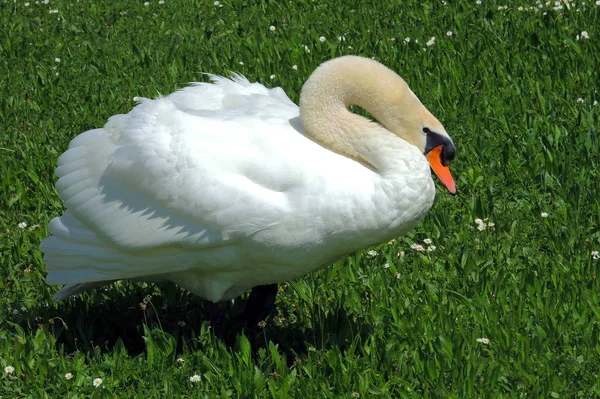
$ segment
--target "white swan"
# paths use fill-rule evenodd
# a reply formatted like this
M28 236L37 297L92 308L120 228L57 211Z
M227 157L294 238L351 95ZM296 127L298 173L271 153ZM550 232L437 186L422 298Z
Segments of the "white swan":
M199 83L159 99L143 99L129 114L112 116L103 128L88 131L73 139L67 151L59 158L57 189L67 211L49 223L50 236L41 243L49 285L67 285L54 297L59 300L86 289L124 278L171 280L212 303L233 298L253 287L290 280L323 267L352 252L397 237L415 225L432 206L435 192L429 164L452 193L456 190L446 165L455 155L454 144L439 121L423 105L400 77L376 61L351 55L327 61L314 71L302 89L299 109L280 88L268 89L237 74L231 79L213 76L213 83ZM347 107L353 103L369 111L379 123L350 112Z

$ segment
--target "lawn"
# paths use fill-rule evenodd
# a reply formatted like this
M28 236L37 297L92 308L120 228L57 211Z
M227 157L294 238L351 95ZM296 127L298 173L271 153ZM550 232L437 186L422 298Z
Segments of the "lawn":
M321 0L279 1L225 0L109 1L4 0L0 6L0 293L0 398L359 398L590 398L600 396L600 260L594 251L600 251L600 5L592 0L563 2L418 1L361 2ZM320 62L346 53L373 57L397 71L451 134L459 152L452 166L460 194L452 198L440 185L436 203L423 222L404 237L354 254L324 270L280 286L276 312L257 337L241 337L229 348L212 335L201 300L175 286L120 282L59 304L49 300L58 287L47 287L39 243L47 234L47 223L64 209L53 187L57 158L77 134L104 124L109 116L130 111L136 98L167 94L194 81L206 81L203 71L223 75L235 70L270 87L280 86L297 102L303 82ZM243 299L227 305L232 316L242 311Z

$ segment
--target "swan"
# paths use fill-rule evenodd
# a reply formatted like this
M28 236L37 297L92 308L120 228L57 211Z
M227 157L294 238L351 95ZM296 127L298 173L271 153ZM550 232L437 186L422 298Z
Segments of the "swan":
M269 89L238 74L228 78L211 75L212 83L197 83L162 98L141 100L128 114L111 116L103 128L90 130L75 137L58 161L56 189L67 211L49 222L50 235L41 242L49 285L65 285L53 298L60 301L71 295L121 279L152 281L170 280L213 304L232 299L253 288L248 307L265 307L254 316L259 322L273 307L278 283L291 280L329 265L355 251L398 237L418 223L434 203L435 189L431 169L453 195L457 188L446 164L456 156L454 143L440 122L425 107L400 76L377 61L356 56L345 56L322 63L303 85L298 108L280 88ZM350 112L350 104L366 109L377 121Z

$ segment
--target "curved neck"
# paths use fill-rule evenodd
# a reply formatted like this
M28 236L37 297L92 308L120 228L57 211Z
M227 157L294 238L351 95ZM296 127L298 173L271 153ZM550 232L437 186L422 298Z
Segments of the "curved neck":
M354 56L347 56L334 59L319 66L307 81L302 90L300 100L300 116L306 135L323 146L337 153L373 167L380 172L388 168L392 151L407 144L396 136L404 136L402 131L391 131L393 127L397 129L403 125L403 115L398 111L423 106L410 90L402 78L388 68L373 60ZM350 104L360 106L373 115L379 124L349 111Z

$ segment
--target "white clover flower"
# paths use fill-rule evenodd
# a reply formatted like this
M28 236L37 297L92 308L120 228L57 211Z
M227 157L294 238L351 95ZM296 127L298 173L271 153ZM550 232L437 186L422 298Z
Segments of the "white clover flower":
M390 267L389 263L385 263L383 266L384 269L388 269Z
M541 212L540 216L543 218L546 218L550 215L546 212Z
M240 65L244 65L244 62L240 61L239 64Z
M158 3L159 4L161 5L165 3L165 1L163 0L159 0Z
M596 100L594 100L593 104L594 106L598 104L598 101Z
M446 34L448 36L452 36L453 34L453 32L451 31L447 31Z
M7 374L13 374L15 370L15 368L14 367L9 365L9 366L4 367L4 372Z
M189 378L190 382L195 383L200 382L201 380L201 376L196 374L194 375Z
M97 388L98 387L102 384L103 380L100 378L95 378L93 381L93 386Z
M144 5L145 7L146 5L146 7L150 5L150 3L149 2L145 2Z
M55 57L55 62L58 63L62 62L61 61L61 59L57 57L56 59Z
M298 70L298 66L297 65L293 65L292 68L294 70Z
M589 39L589 35L587 31L582 31L581 34L581 38L584 39Z
M476 0L476 4L479 5L483 4L482 3L482 1L480 0Z
M65 375L65 379L70 380L74 377L73 374L69 372L70 373L66 373Z
M438 248L434 245L432 245L428 247L427 250L429 252L435 251Z
M25 222L21 222L19 223L18 224L18 228L23 229L24 229L29 225Z
M366 253L369 255L373 257L376 257L378 254L378 252L374 250L370 250Z
M176 362L179 366L183 366L183 365L185 362L186 361L182 358L178 358L177 357Z
M13 309L12 314L16 316L16 315L20 314L19 313L18 309Z
M598 0L597 2L596 0L596 4L595 2L596 6L600 6L600 0Z
M26 7L27 7L31 4L29 2L25 2L24 5Z
M479 343L481 343L487 345L491 342L490 341L488 338L478 338L475 340Z
M517 9L519 10L517 11L522 11L525 9L521 6L520 5Z
M581 104L585 103L585 100L582 98L578 98L576 101Z
M397 273L394 273L395 277L398 279L400 279L401 275L399 272L395 272Z
M413 249L419 252L424 252L425 250L425 248L421 245L419 244L415 244L414 248Z
M423 240L424 243L429 245L432 244L432 240L429 238L427 238Z
M476 218L475 221L476 224L478 225L477 228L479 231L482 231L486 229L487 225L485 222L488 219L483 220L479 218Z
M397 253L398 258L399 257L403 257L405 256L405 252L403 251L401 251Z
M410 37L406 37L404 40L404 42L409 43L410 43L411 39Z
M270 75L270 79L272 80L275 79L276 75L275 74L271 74L273 75Z
M214 1L214 6L220 6L220 1Z
M270 26L269 30L273 32L277 29L276 28L275 26Z
M435 43L435 37L431 37L427 43L425 44L428 46L433 46Z
M490 227L494 227L495 225L495 223L491 222L487 223L487 226Z
M320 36L319 39L321 43L322 41L322 43L326 41L326 38L324 36Z

